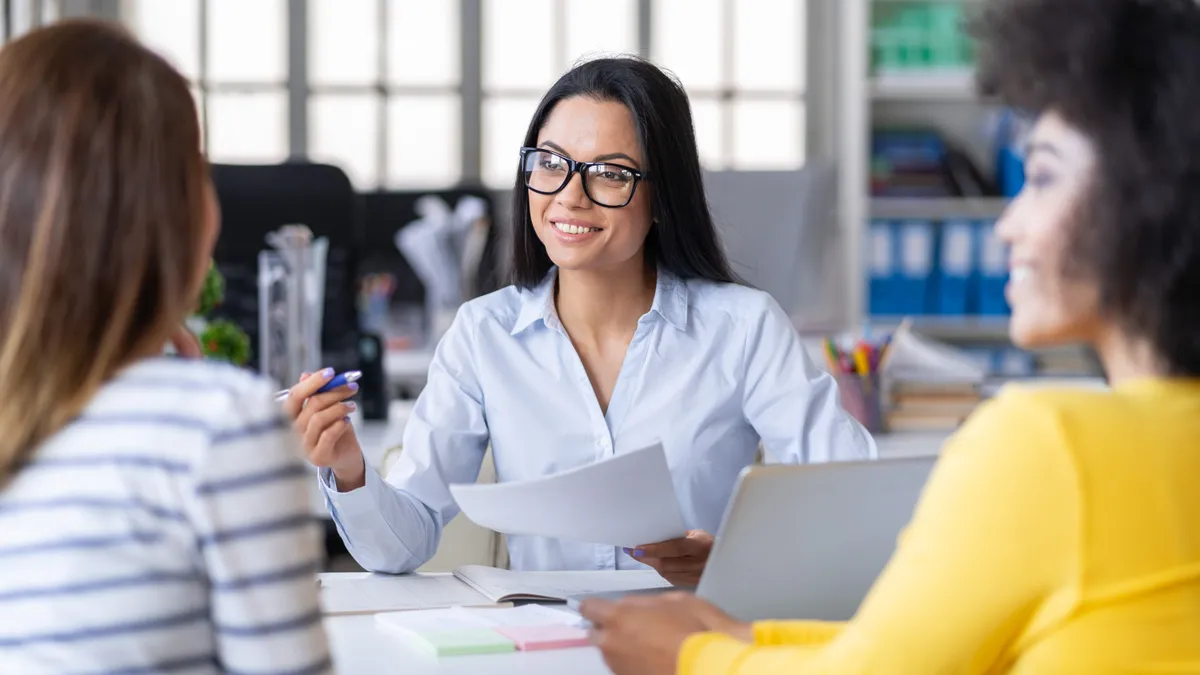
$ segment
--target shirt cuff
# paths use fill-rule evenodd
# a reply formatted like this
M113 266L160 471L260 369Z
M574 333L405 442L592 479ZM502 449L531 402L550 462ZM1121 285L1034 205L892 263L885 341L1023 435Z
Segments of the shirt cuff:
M839 622L805 621L763 621L753 624L755 644L760 646L781 645L797 646L802 645L822 645L835 640L846 624Z
M679 654L677 670L678 675L696 675L732 673L751 646L724 633L699 633L691 636L684 643Z
M720 633L699 633L688 638L681 649L677 669L678 675L732 675L738 673L791 673L817 655L820 647L761 645L749 645L731 636Z
M338 492L336 485L336 480L331 470L327 468L319 468L318 475L320 485L330 511L336 519L338 514L343 514L351 518L360 513L379 513L379 507L375 496L387 487L383 479L370 463L365 463L365 482L362 487L346 492Z

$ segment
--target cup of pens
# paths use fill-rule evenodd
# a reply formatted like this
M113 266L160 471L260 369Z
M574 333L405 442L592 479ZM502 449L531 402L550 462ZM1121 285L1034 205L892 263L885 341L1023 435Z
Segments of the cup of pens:
M842 406L871 433L878 433L886 430L885 418L883 412L883 397L879 367L887 348L887 340L880 343L874 343L868 340L860 340L848 347L841 346L831 338L822 342L828 365L838 384Z

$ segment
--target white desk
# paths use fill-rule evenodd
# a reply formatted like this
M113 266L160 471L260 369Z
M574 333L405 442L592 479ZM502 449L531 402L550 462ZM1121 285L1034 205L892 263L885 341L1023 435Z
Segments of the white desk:
M597 649L590 647L569 649L487 655L436 657L407 646L403 638L377 628L373 614L326 616L324 623L329 637L337 674L342 675L450 675L505 674L540 675L611 675ZM395 583L404 583L404 577L397 577Z
M408 649L402 639L376 628L374 615L330 616L324 622L331 644L336 672L340 675L460 675L568 675L611 675L611 671L605 666L598 650L590 647L569 649L487 655L456 656L437 658L417 650Z

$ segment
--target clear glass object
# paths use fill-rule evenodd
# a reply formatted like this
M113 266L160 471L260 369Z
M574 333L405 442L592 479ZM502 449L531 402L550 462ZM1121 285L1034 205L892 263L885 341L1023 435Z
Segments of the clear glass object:
M325 238L314 240L311 230L303 225L287 225L269 234L266 239L272 248L259 253L259 348L261 372L285 386L297 382L302 372L312 372L321 367L321 332L323 317L326 259L328 244Z

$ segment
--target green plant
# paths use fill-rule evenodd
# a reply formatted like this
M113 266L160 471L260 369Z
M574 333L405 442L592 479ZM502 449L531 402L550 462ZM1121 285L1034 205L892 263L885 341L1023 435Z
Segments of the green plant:
M236 324L225 319L208 320L207 316L223 302L225 286L224 278L214 264L211 264L202 286L196 316L206 320L206 324L198 337L204 357L212 359L226 361L238 366L243 366L250 360L250 341L248 335Z
M214 262L210 262L210 266L202 286L196 315L206 316L223 302L224 298L225 283L223 276L216 267Z
M250 354L250 341L248 336L239 326L228 320L220 319L208 323L199 336L202 349L206 357L227 361L235 365L243 366L248 362Z

